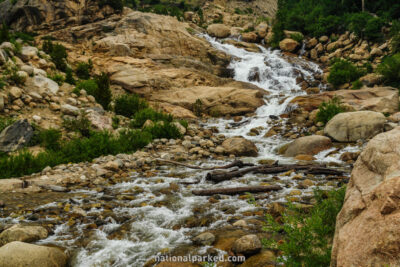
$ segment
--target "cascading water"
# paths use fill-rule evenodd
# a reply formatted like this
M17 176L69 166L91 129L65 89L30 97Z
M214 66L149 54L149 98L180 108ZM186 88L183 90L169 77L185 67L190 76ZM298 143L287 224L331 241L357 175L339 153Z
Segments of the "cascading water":
M235 196L224 196L215 203L209 203L208 198L192 195L190 190L210 188L211 184L205 180L205 171L191 170L181 167L170 170L162 166L154 177L145 178L135 173L129 182L114 185L107 189L111 195L120 196L140 188L140 192L131 201L113 199L115 206L111 212L117 217L129 217L124 223L117 223L111 216L104 219L105 224L92 232L84 246L78 244L77 240L81 238L88 225L82 223L74 228L66 223L58 226L52 236L39 242L45 244L51 243L67 247L75 254L72 265L85 267L100 266L141 266L159 252L185 245L189 246L191 237L208 229L216 228L227 224L228 216L242 216L243 212L255 210L255 206ZM295 81L299 75L312 82L314 74L322 72L317 65L298 59L299 64L290 63L277 51L273 51L260 47L261 53L249 52L228 44L223 44L207 36L204 36L214 47L231 55L235 58L229 66L235 71L235 80L253 83L270 93L265 98L266 104L258 109L254 117L249 118L249 122L238 127L227 127L233 120L218 120L210 122L209 126L215 126L226 136L242 135L256 142L260 152L260 158L270 158L284 160L274 153L274 148L285 141L279 136L265 138L246 136L250 129L257 127L262 128L262 135L275 123L269 116L278 116L285 112L288 104L294 96L305 94ZM247 185L258 185L262 182L277 182L273 175L247 175L241 178L220 183L221 188ZM268 195L265 199L259 200L261 204L273 201L285 201L284 197L297 184L289 175L281 177L278 182L284 185L285 189ZM74 202L96 203L106 196L95 191L85 191L85 199L75 199ZM179 184L179 189L172 194L158 194L159 190L169 187L171 183ZM101 215L105 210L94 209L89 213L95 217ZM210 165L225 164L221 161L209 161ZM311 194L312 188L302 190L303 194ZM207 247L197 248L197 253L205 251ZM116 232L122 233L118 238L112 237ZM321 160L327 155L320 154ZM256 74L256 79L250 78ZM190 225L194 219L195 225ZM182 179L181 174L187 177Z

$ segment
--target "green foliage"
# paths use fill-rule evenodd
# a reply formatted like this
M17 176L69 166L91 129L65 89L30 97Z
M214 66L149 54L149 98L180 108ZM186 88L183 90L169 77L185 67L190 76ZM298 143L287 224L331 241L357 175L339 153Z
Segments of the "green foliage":
M173 124L169 122L167 122L161 121L160 123L156 123L153 127L148 127L144 129L144 131L149 132L152 136L154 138L161 138L174 139L182 137L177 127Z
M86 91L87 93L88 94L94 96L96 93L98 89L98 86L95 80L89 79L91 80L86 80L78 82L78 83L73 91L74 94L80 95L80 92L82 89Z
M10 40L11 36L7 25L6 25L3 21L2 26L0 29L0 44L2 43Z
M382 37L381 28L385 21L389 21L400 17L400 2L396 0L385 0L369 1L365 3L366 12L361 12L361 1L345 0L323 0L319 1L311 0L278 0L278 11L276 17L278 21L283 24L283 28L289 30L299 31L305 34L317 37L323 35L329 36L333 33L342 33L348 30L354 30L360 37L364 37L370 40L378 40ZM370 13L378 14L379 18L373 17Z
M393 54L400 53L400 20L395 20L397 21L393 21L390 33L391 41L390 40L391 51Z
M282 22L283 21L278 20L273 24L272 31L272 38L270 41L270 43L271 47L275 48L279 48L279 42L285 38L284 30L284 26Z
M69 131L74 131L80 133L83 137L87 137L91 136L92 133L91 124L87 116L85 111L81 111L81 114L77 117L79 118L73 119L65 118L63 122L63 127Z
M6 87L5 78L3 76L0 76L0 90L4 89L5 85Z
M291 34L290 37L292 39L298 42L298 43L302 43L304 38L304 36L300 33L293 33L295 34Z
M119 127L120 121L119 117L115 116L113 117L112 118L112 125L113 129L117 129Z
M363 86L362 82L359 80L357 80L353 82L352 85L352 89L355 90L361 89Z
M329 76L328 77L328 82L332 84L335 88L343 84L348 83L349 83L356 80L362 76L365 72L359 69L350 62L346 60L338 59L336 59L331 67Z
M146 101L135 94L130 94L132 95L122 95L120 96L115 99L115 103L114 110L117 115L121 115L130 118L137 112L148 107L148 105Z
M104 109L108 110L109 109L112 98L112 93L110 87L110 80L107 74L103 73L102 74L96 77L95 76L95 81L97 84L97 89L94 93L93 95L96 99L97 102L102 105Z
M55 73L52 75L48 75L48 78L52 79L54 81L59 85L61 86L64 82L65 81L65 77L61 74L59 73Z
M67 67L67 64L66 59L68 55L66 51L66 48L62 45L57 43L52 45L52 49L50 53L50 56L52 60L56 66L56 68L62 71L66 71Z
M8 117L4 117L0 116L0 133L6 128L15 122L15 119Z
M72 70L71 68L67 68L65 74L66 72L65 81L65 82L70 83L68 84L74 85L76 84L76 80L74 79Z
M284 237L284 242L278 242L273 239L263 239L263 245L270 249L278 249L282 254L277 260L288 267L299 267L303 266L312 267L329 266L331 257L332 241L335 230L336 217L343 205L345 193L345 187L339 189L326 192L319 190L314 190L314 196L316 203L309 212L294 204L289 203L288 207L282 215L282 220L283 224L276 222L270 214L266 216L267 223L263 230L270 232L277 236L283 233Z
M93 68L93 64L91 60L89 59L88 63L83 62L79 62L75 72L78 78L81 79L86 80L90 79L90 74Z
M339 98L335 96L331 100L327 102L323 102L319 107L319 111L316 115L316 121L321 122L325 124L337 114L338 114L345 111L344 107L343 107Z
M400 88L400 53L395 54L395 55L384 58L383 62L379 65L377 69L378 73L382 74L384 78L384 83L388 85Z
M100 0L99 4L100 6L101 7L105 5L108 5L118 11L122 11L123 7L124 9L124 4L123 0Z
M160 112L158 112L151 108L147 108L137 111L132 118L132 120L130 126L133 128L141 128L146 121L150 120L156 123L157 122L161 121L167 124L173 121L173 119L172 115Z
M60 130L54 129L49 129L45 130L40 130L37 136L37 141L39 144L47 149L52 150L56 150L60 149L60 140L62 135Z
M50 54L53 50L53 44L51 40L47 39L45 40L44 41L42 45L42 49L45 53Z

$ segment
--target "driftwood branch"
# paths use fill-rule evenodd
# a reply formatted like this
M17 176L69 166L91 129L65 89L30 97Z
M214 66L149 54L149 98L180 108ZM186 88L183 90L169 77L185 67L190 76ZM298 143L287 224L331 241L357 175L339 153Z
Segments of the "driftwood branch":
M231 163L227 165L221 166L207 167L203 167L192 165L187 164L175 161L163 159L160 159L158 158L154 160L156 160L160 162L163 162L172 164L186 167L192 169L208 170L227 169L234 167L238 167L241 168L247 166L253 166L253 164L247 163L243 163L242 161L238 160Z
M202 196L209 196L217 194L232 195L240 194L248 192L249 193L259 193L273 191L281 190L283 188L280 186L276 185L273 185L269 186L251 186L247 187L225 188L209 189L201 190L194 190L191 192L195 195Z
M295 165L283 165L279 166L263 165L255 166L243 169L232 171L219 171L211 172L206 175L206 179L216 182L219 182L231 179L236 177L240 177L248 173L260 173L265 174L278 173L287 171L292 170L296 171L297 170L303 170L307 173L314 174L340 175L343 175L343 171L327 168L323 166L309 165L299 165L293 164Z

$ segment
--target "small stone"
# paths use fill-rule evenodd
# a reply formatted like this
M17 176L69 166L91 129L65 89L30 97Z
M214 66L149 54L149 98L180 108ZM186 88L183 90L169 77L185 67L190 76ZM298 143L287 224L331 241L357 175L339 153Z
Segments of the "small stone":
M257 236L257 235L252 234L250 235L246 235L240 238L235 241L232 247L232 250L237 254L252 255L257 253L261 250L262 246L260 240Z
M215 235L209 232L205 232L200 234L193 239L193 242L198 245L209 246L213 244L215 240Z

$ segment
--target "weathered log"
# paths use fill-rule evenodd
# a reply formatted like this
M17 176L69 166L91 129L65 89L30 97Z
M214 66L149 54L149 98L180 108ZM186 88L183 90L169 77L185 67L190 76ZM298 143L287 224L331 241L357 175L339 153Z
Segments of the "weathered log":
M247 166L254 166L254 164L248 163L244 163L241 161L240 160L234 161L231 163L227 165L221 166L207 167L203 167L192 165L187 164L175 161L157 158L154 160L162 162L169 163L186 167L192 169L211 170L224 169L228 169L233 167L237 167L241 168Z
M265 174L278 173L287 171L292 170L296 171L297 170L305 170L305 173L316 174L342 175L344 172L342 171L315 165L298 165L295 164L291 165L283 165L279 166L263 165L256 166L238 170L234 171L222 172L224 171L218 171L207 173L206 178L207 179L215 182L219 182L231 179L236 177L240 177L248 173L260 173Z
M194 190L191 192L195 195L202 196L209 196L217 194L232 195L240 194L245 193L259 193L273 191L281 190L282 188L281 186L277 185L272 185L270 186L251 186L247 187L225 188L209 189L201 190Z

